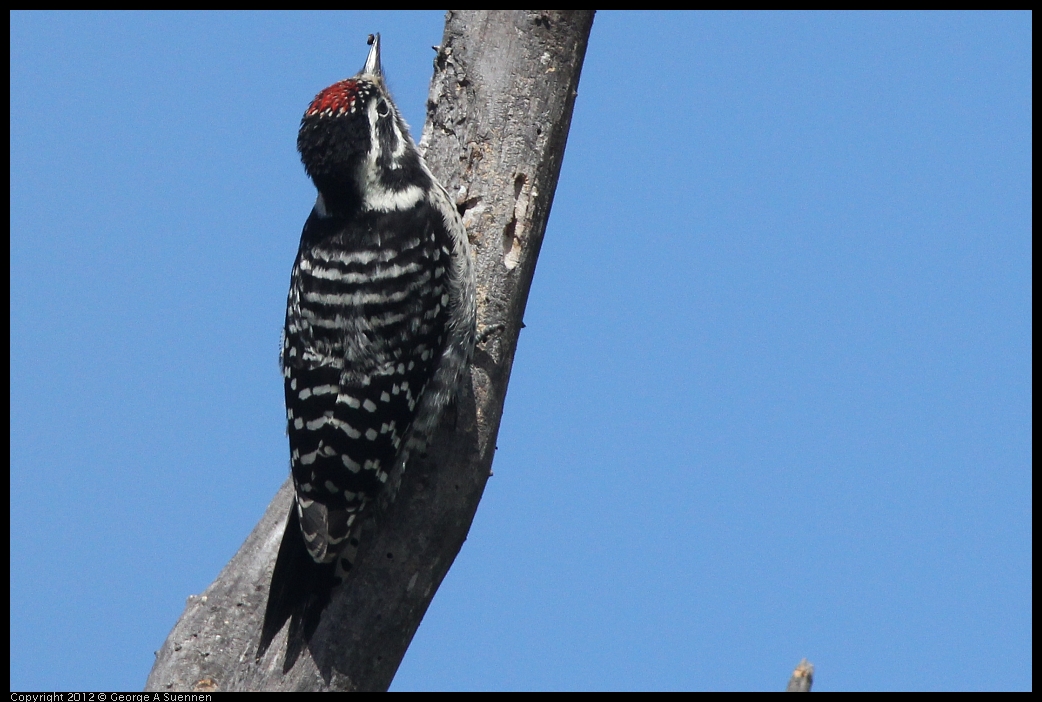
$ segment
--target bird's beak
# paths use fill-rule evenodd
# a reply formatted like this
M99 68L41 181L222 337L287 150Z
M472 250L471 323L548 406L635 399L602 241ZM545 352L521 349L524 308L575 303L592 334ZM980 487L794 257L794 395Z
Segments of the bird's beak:
M380 57L380 33L369 35L369 43L371 47L363 69L360 73L382 77L382 69Z

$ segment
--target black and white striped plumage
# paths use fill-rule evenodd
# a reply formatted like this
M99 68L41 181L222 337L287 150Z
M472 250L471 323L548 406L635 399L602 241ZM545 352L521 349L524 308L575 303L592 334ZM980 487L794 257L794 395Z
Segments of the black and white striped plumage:
M473 348L475 333L475 289L469 245L460 216L423 161L383 82L377 34L362 72L320 92L303 115L297 143L305 169L318 190L318 199L304 227L292 272L281 355L295 496L273 575L258 658L290 617L290 646L309 640L332 589L354 565L361 514L374 500L392 500L410 454L423 447L455 392Z

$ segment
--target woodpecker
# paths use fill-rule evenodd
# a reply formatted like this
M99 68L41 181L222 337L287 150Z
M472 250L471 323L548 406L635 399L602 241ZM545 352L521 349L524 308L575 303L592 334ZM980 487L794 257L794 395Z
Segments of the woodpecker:
M469 243L461 218L447 193L429 171L387 89L381 66L379 34L370 36L370 51L361 72L319 92L302 117L297 143L304 168L319 193L304 226L291 277L281 351L292 475L295 492L272 577L257 658L261 658L286 620L290 620L286 666L313 634L334 587L344 580L355 563L364 511L393 500L409 457L424 448L461 381L475 343L475 281Z

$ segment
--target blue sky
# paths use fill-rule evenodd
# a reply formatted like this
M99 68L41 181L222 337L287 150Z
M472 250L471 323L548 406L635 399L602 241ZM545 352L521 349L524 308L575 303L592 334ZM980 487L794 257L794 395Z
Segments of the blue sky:
M1031 689L1031 18L1029 14L602 14L595 18L564 164L521 332L491 478L468 539L413 641L391 689L780 689L802 656L817 665L816 689ZM11 19L11 688L22 690L138 690L189 595L203 591L246 538L289 470L277 353L291 263L314 195L294 148L299 118L315 92L361 67L370 31L384 34L384 66L399 105L419 136L442 13L237 14L15 14Z

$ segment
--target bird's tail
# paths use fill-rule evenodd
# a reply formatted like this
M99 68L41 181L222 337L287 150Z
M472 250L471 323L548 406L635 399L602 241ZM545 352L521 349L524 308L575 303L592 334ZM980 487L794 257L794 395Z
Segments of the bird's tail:
M260 660L286 621L290 620L284 671L290 670L318 626L322 612L330 600L332 589L336 583L334 563L324 564L316 563L310 555L304 542L299 524L295 501L291 506L271 581L260 641L255 658Z

